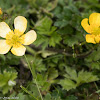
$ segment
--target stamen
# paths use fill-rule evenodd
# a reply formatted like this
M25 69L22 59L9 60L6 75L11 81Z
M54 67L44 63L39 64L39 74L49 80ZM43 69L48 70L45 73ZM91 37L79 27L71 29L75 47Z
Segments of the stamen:
M24 34L18 30L14 30L14 33L13 31L9 32L6 36L6 43L11 46L18 47L22 44L24 43L24 37L20 35Z

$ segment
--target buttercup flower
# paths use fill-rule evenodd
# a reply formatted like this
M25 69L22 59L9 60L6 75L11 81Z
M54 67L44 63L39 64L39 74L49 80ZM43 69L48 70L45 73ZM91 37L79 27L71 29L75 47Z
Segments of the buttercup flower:
M89 20L88 18L83 19L81 23L82 26L87 33L90 33L86 35L86 42L96 44L96 43L100 43L100 13L93 13L89 16Z
M10 29L8 25L4 22L0 22L0 35L2 38L6 38L4 39L0 39L0 54L6 54L11 48L11 51L14 55L19 56L21 56L25 54L26 48L22 45L28 45L34 42L35 41L37 36L35 31L33 30L28 31L25 35L24 32L25 32L27 25L27 20L26 18L22 16L19 16L15 18L14 21L14 25L15 29L14 31Z

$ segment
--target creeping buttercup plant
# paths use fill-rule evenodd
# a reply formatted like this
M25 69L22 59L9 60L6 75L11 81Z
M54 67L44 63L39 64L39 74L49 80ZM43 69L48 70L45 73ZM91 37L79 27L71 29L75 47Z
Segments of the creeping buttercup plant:
M9 99L17 97L18 100L98 100L100 92L100 55L99 34L100 4L99 0L43 0L14 0L16 1L8 0L1 0L0 3L0 97L9 97Z

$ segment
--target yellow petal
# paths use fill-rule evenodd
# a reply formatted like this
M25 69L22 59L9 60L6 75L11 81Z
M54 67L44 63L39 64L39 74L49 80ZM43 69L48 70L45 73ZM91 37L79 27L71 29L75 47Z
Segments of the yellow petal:
M100 36L98 34L95 38L96 43L100 43Z
M0 42L0 54L5 54L10 50L11 46L6 43L6 40L1 39Z
M89 21L90 25L99 26L100 26L100 13L92 13L89 17Z
M35 31L33 30L31 30L24 35L21 37L24 37L24 43L22 44L27 45L28 45L32 43L36 40L37 36Z
M91 33L90 25L88 23L88 19L86 18L82 20L81 23L82 26L87 33Z
M2 15L2 12L3 14L1 7L0 9L0 15Z
M0 36L4 38L7 36L5 35L11 31L11 30L9 26L4 22L0 22Z
M25 54L26 48L22 45L19 47L13 47L11 50L12 53L17 56L23 56Z
M27 25L27 19L26 18L22 16L19 16L15 18L14 21L14 25L16 30L18 30L23 33L25 32Z
M86 42L91 43L97 44L96 43L94 38L96 37L93 35L87 34L86 37Z

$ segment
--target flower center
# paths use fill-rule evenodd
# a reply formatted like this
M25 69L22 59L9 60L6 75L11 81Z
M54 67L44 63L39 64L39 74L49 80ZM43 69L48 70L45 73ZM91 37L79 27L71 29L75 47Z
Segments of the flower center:
M6 43L11 46L18 47L24 42L24 37L21 36L23 33L18 30L14 30L14 33L13 31L9 32L6 36Z

